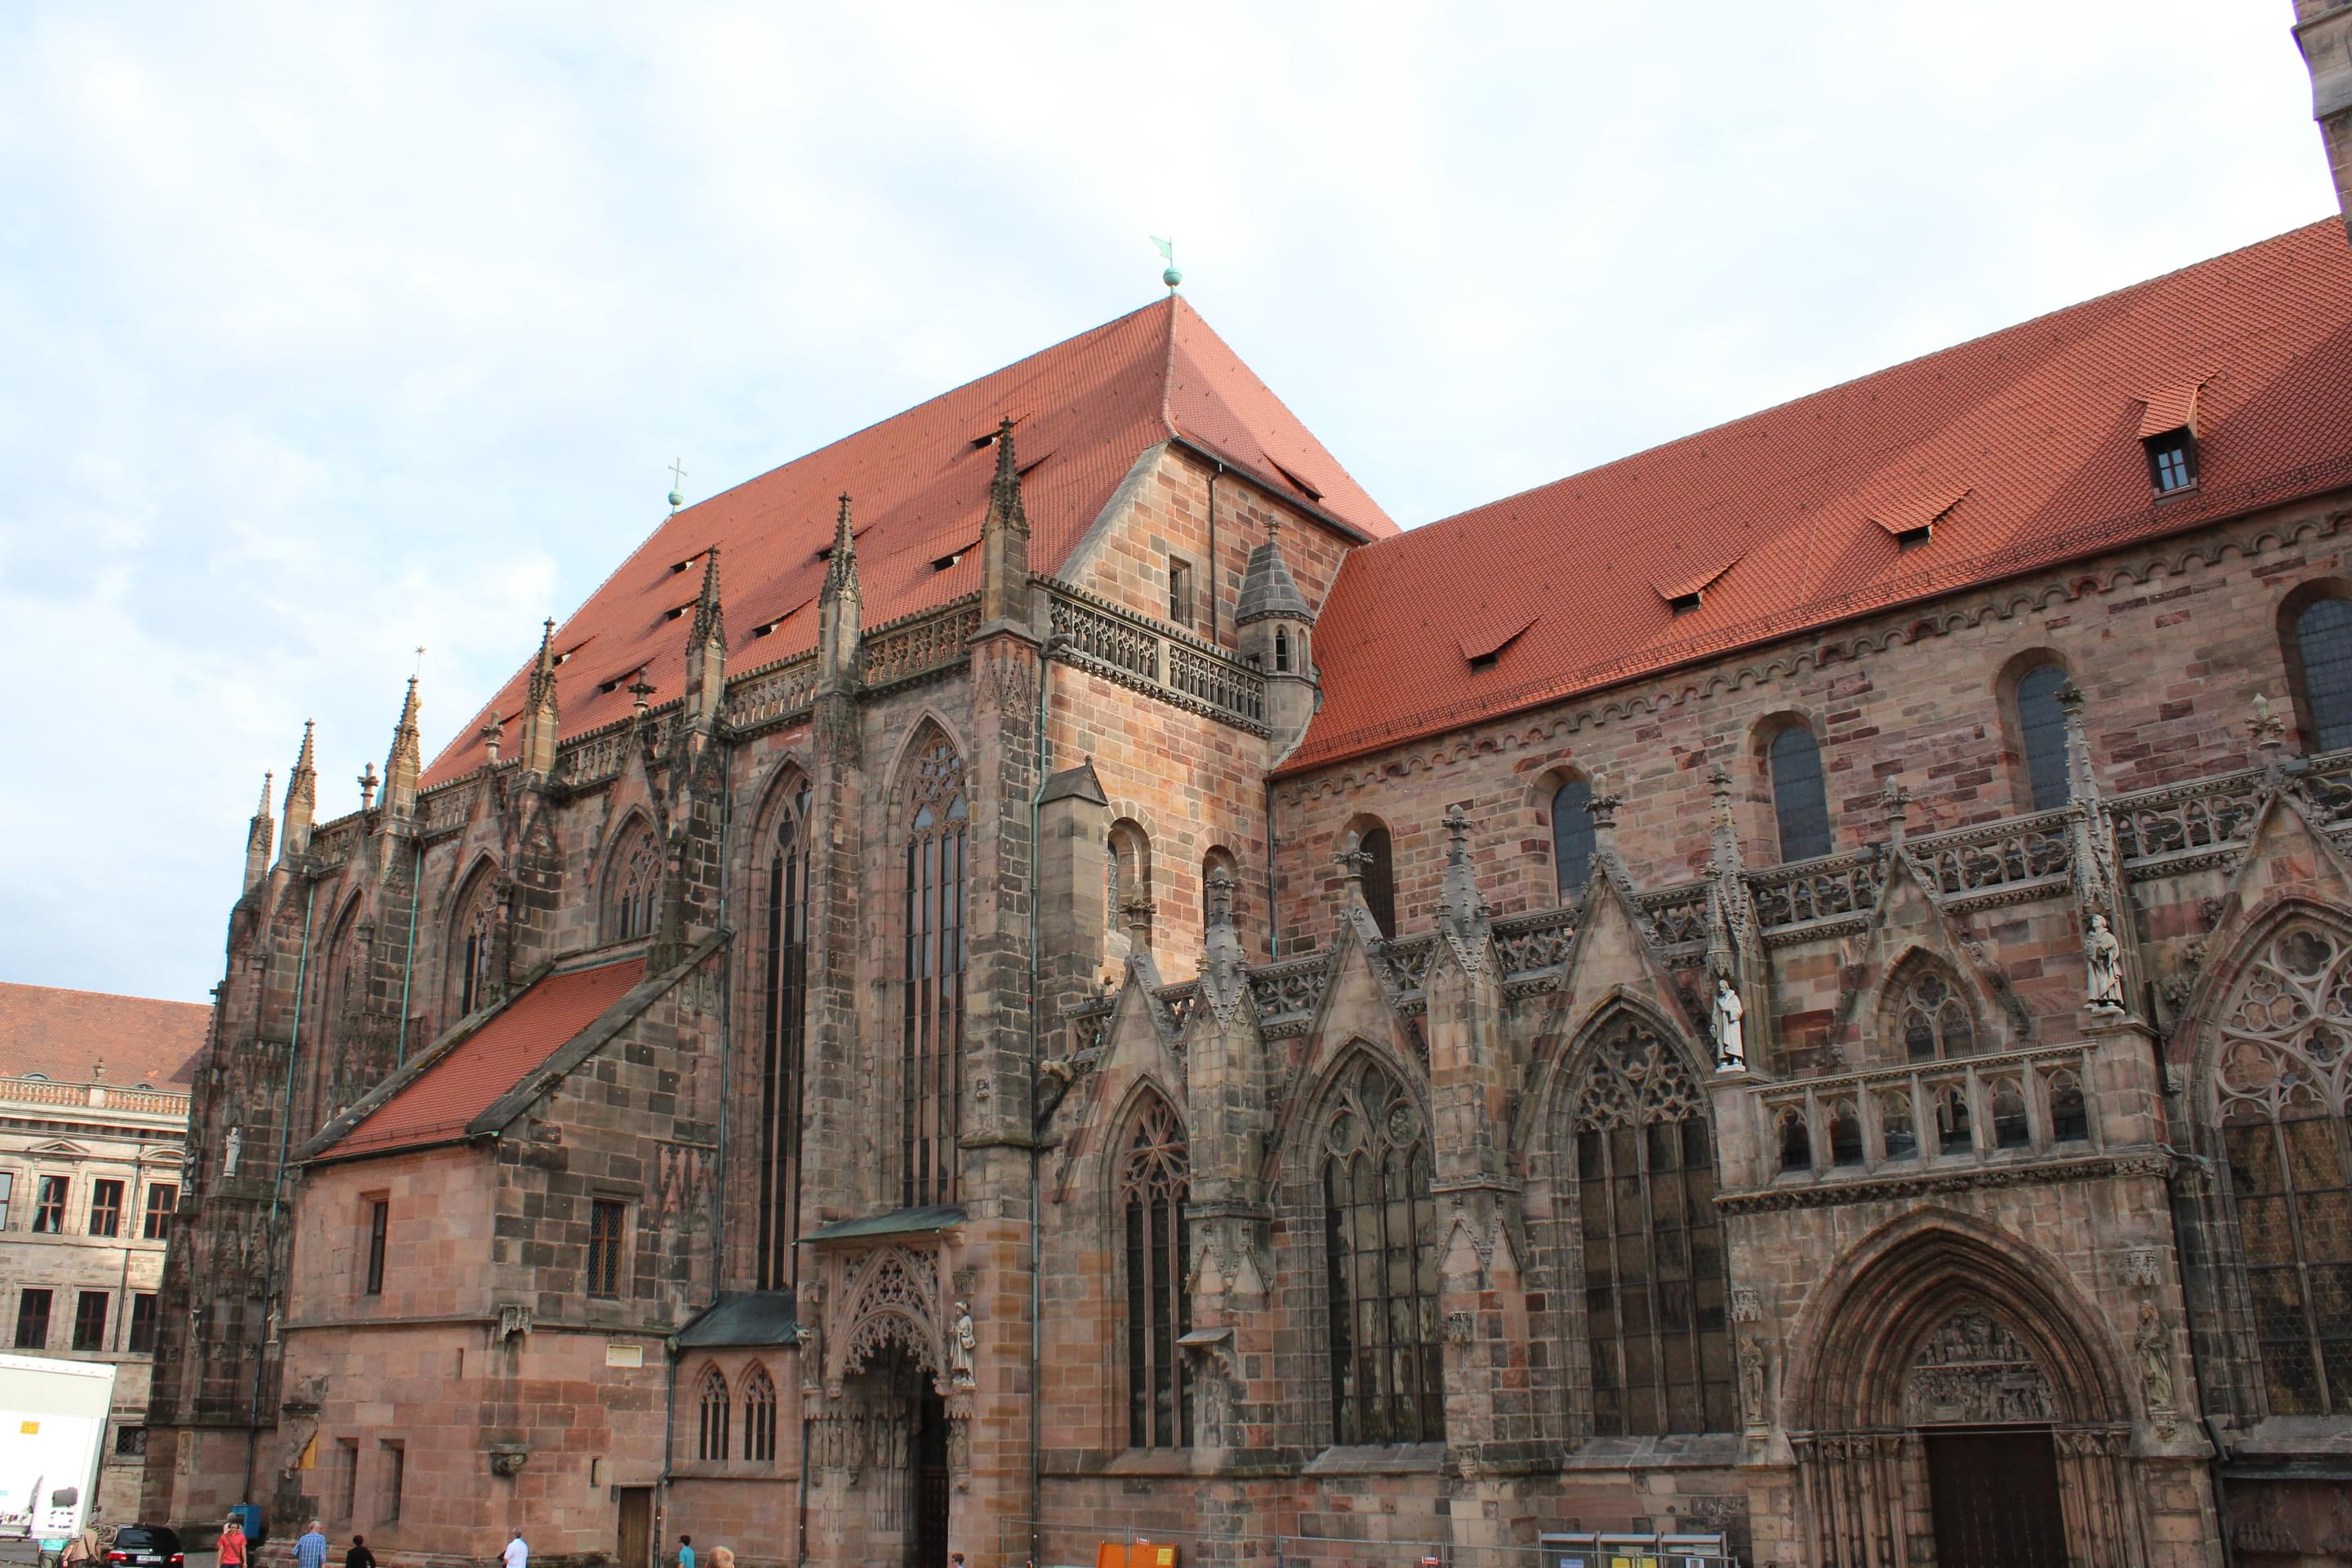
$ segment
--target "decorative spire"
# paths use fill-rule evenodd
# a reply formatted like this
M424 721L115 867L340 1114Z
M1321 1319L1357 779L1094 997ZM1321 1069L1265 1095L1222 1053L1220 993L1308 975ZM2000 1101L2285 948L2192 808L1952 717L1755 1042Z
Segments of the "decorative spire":
M1454 943L1466 967L1475 967L1483 961L1484 942L1481 926L1492 912L1480 895L1470 858L1469 843L1472 824L1460 803L1451 805L1442 822L1447 833L1446 865L1443 879L1443 923L1447 936Z
M280 842L283 854L297 855L307 851L316 805L316 773L314 757L314 721L306 720L304 734L284 800Z
M996 440L996 462L991 487L989 520L1027 536L1031 531L1024 508L1013 440L1013 420L1008 416L1001 417Z
M544 621L541 639L529 680L519 757L524 773L551 777L555 770L559 733L556 668L559 661L552 646L553 621L551 617Z
M1360 836L1352 830L1348 833L1341 848L1333 858L1340 870L1343 883L1343 908L1366 908L1363 886L1364 878L1372 859L1371 855L1361 847Z
M819 601L818 682L820 693L854 690L857 679L862 598L858 585L850 496L845 492L840 498L835 537Z
M244 887L248 891L260 882L268 873L273 840L271 801L273 773L266 772L256 810L249 822L245 869Z
M1234 879L1223 865L1213 867L1206 879L1208 908L1201 975L1202 989L1218 1018L1229 1020L1248 989L1245 969L1246 958L1233 921Z
M414 812L421 768L421 743L418 720L420 709L417 676L412 675L408 679L404 703L388 754L384 775L384 809L388 817L406 818Z
M504 725L503 721L493 710L491 716L478 733L484 747L488 765L494 768L500 764Z
M369 762L363 767L363 772L356 780L361 791L362 815L373 814L374 798L379 783L373 763Z
M706 552L706 569L688 643L684 700L688 726L700 732L707 732L715 725L724 694L725 637L719 592L719 547L714 544Z
M982 623L984 627L1004 623L1024 623L1027 620L1029 577L1027 548L1031 530L1023 505L1019 473L1014 455L1013 423L1010 416L1002 418L995 439L996 465L982 535Z
M1912 794L1897 776L1890 774L1883 783L1880 803L1886 817L1886 831L1891 848L1899 852L1904 846L1907 832L1907 808Z
M845 491L840 495L835 531L824 584L824 593L829 596L858 593L856 563L851 497Z

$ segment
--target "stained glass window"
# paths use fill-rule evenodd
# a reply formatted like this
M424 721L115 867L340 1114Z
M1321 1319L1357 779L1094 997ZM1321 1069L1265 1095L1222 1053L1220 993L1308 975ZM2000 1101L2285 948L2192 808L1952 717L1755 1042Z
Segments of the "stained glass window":
M2070 797L2063 712L2057 697L2067 682L2064 671L2055 664L2041 664L2029 670L2016 682L2015 696L2020 729L2020 743L2026 762L2032 810L2049 810L2065 805Z
M1119 1176L1118 1205L1123 1223L1126 1276L1129 1443L1133 1447L1177 1447L1190 1442L1184 1370L1177 1342L1190 1329L1185 1207L1189 1173L1187 1141L1171 1108L1154 1095L1136 1119Z
M1574 777L1562 783L1553 795L1550 810L1558 898L1564 905L1581 896L1589 879L1595 837L1589 807L1592 790L1588 780Z
M1794 861L1828 855L1832 847L1820 747L1811 731L1801 724L1791 724L1775 733L1768 748L1772 793L1782 861Z
M902 1027L900 1063L900 1203L908 1206L954 1202L959 1118L957 1084L963 1024L962 984L968 818L962 760L946 738L935 734L919 752L909 795L904 868Z
M796 1237L795 1192L803 1111L809 911L808 786L803 783L791 793L766 847L761 981L761 1098L757 1269L759 1289L781 1289L793 1279L792 1252Z
M1359 1060L1347 1073L1327 1135L1322 1164L1334 1442L1341 1444L1392 1444L1443 1441L1444 1435L1443 1369L1438 1318L1438 1268L1431 1192L1433 1171L1426 1131L1419 1110L1391 1075L1370 1060Z

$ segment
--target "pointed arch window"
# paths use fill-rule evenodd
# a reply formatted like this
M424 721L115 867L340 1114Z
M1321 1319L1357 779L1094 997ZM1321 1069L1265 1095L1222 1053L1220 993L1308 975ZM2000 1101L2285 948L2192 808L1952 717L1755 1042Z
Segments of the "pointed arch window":
M956 1188L959 1068L963 1035L962 984L968 831L964 763L950 742L935 732L918 752L908 798L904 872L902 1015L899 1147L900 1202L907 1206L952 1203Z
M1372 826L1360 833L1358 848L1366 858L1363 867L1362 886L1366 906L1382 936L1394 938L1396 928L1392 837L1386 826Z
M453 942L454 955L457 961L455 983L458 1015L468 1015L490 1001L499 928L499 904L494 869L487 866L477 871L460 902Z
M755 1365L745 1381L742 1456L746 1461L761 1465L773 1464L777 1417L777 1402L774 1384L764 1367Z
M1811 730L1801 723L1790 723L1776 732L1769 742L1768 758L1773 804L1782 861L1790 862L1829 855L1832 847L1820 745Z
M700 1385L699 1405L698 1459L723 1462L730 1458L730 1401L727 1383L716 1366L707 1368Z
M1552 795L1550 811L1557 891L1559 901L1565 905L1580 898L1589 881L1596 835L1590 810L1591 789L1589 780L1576 776L1563 781Z
M637 816L624 829L622 841L615 848L609 873L605 929L606 941L622 941L649 934L654 930L662 868L661 850L648 824Z
M2314 749L2325 752L2352 747L2352 600L2332 595L2314 599L2295 613L2294 624L2294 658L2293 661Z
M1126 1324L1129 1447L1140 1448L1185 1447L1191 1439L1186 1378L1177 1343L1191 1328L1186 1275L1189 1248L1185 1209L1189 1180L1188 1147L1183 1129L1167 1102L1152 1095L1136 1119L1121 1169L1118 1202L1123 1227L1126 1281Z
M2252 1328L2271 1415L2352 1415L2352 1127L2347 1124L2352 1086L2352 941L2340 930L2296 921L2265 940L2221 1013L2213 1070L2214 1100L2252 1315Z
M1973 1013L1955 981L1941 966L1923 959L1913 962L1894 987L1894 1000L1886 1015L1888 1030L1900 1042L1905 1060L1922 1061L1966 1057L1979 1051L1979 1031Z
M1736 1416L1723 1244L1715 1205L1716 1166L1699 1086L1682 1051L1642 1021L1622 1017L1596 1045L1567 1107L1576 1160L1595 1434L1608 1436L1732 1430ZM1797 1146L1809 1164L1811 1145L1800 1119Z
M765 847L764 919L761 963L761 1104L757 1270L760 1289L782 1289L795 1278L791 1259L796 1237L797 1176L803 1112L809 909L809 787L801 782L790 791Z
M1290 638L1287 629L1280 626L1276 629L1274 644L1275 668L1276 673L1288 673L1291 668L1291 654Z
M1321 1172L1325 1213L1333 1441L1341 1445L1434 1442L1444 1437L1444 1384L1438 1319L1438 1285L1429 1143L1422 1114L1394 1077L1367 1058L1346 1070L1326 1136Z
M2026 765L2032 809L2041 812L2064 805L2070 798L2064 716L2058 696L2068 681L2064 670L2053 662L2035 665L2019 678L2014 688L2020 745Z

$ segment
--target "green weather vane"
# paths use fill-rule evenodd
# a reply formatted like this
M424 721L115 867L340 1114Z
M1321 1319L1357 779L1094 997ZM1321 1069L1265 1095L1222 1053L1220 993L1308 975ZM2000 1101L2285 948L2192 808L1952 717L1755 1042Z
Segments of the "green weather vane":
M1150 237L1164 261L1168 263L1161 275L1162 282L1172 290L1182 281L1182 275L1173 263L1173 237Z

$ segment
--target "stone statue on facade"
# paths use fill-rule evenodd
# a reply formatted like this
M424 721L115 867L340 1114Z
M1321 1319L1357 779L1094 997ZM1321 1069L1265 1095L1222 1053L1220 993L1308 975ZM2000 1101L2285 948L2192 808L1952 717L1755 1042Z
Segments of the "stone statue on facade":
M975 1387L974 1355L977 1342L976 1330L966 1302L955 1301L948 1344L950 1387L959 1390L970 1390Z
M1753 1335L1742 1335L1738 1342L1738 1356L1740 1392L1746 1426L1753 1430L1769 1426L1766 1406L1766 1355Z
M2125 1011L2121 973L2121 944L2102 913L2091 914L2090 928L2084 939L2086 971L2086 1003L2091 1011L2104 1014L2117 1014Z
M223 1173L224 1178L234 1178L237 1173L241 1160L243 1139L242 1127L231 1126L226 1137Z
M2138 1330L2134 1345L2141 1365L2147 1405L2151 1414L2170 1412L2173 1407L2174 1387L2166 1337L2156 1306L2151 1302L2141 1303Z
M1725 1073L1747 1071L1744 1046L1744 1005L1727 976L1717 975L1717 988L1713 1007L1714 1026L1717 1047L1717 1071Z

